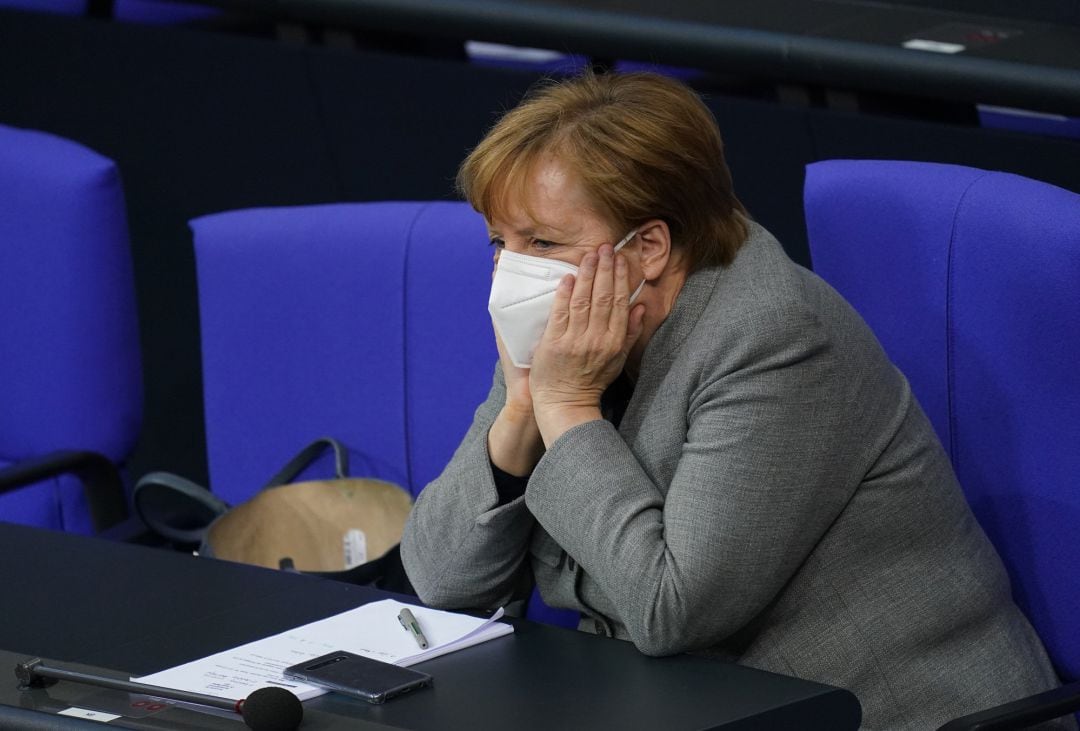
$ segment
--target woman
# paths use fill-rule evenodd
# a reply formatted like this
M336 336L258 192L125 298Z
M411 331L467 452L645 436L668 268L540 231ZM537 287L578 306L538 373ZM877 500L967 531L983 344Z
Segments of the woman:
M860 698L866 729L930 729L955 716L1052 687L1057 683L1037 636L1012 602L1005 571L962 497L946 456L904 380L854 311L815 275L793 264L768 232L750 220L734 195L714 118L694 93L674 80L643 74L588 76L541 88L502 118L460 167L459 188L488 222L496 261L490 304L500 355L491 391L447 469L418 498L401 543L404 565L422 600L437 607L493 607L525 594L535 580L547 604L581 611L581 628L630 641L650 656L697 650L759 668L847 687Z

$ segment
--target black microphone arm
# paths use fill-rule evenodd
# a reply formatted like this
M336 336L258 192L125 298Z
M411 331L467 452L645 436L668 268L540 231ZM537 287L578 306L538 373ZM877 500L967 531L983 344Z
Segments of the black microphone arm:
M153 696L182 702L227 710L242 715L248 726L259 731L268 731L272 729L296 729L303 715L302 705L295 695L283 688L271 687L254 691L248 698L235 701L204 694L122 680L68 669L48 666L39 658L32 658L16 664L15 674L20 683L20 689L45 688L63 680L103 687L116 690ZM265 720L269 714L274 720L267 724Z
M204 694L166 688L101 676L94 675L66 669L46 666L39 657L16 664L15 673L20 682L20 689L47 687L60 680L65 680L123 691L155 696L179 701L218 708L241 713L244 700L234 701Z

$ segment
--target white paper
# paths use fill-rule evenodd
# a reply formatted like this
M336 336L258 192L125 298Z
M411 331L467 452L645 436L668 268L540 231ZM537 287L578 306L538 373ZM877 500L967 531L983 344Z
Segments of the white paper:
M84 709L73 706L58 712L57 715L69 716L79 718L92 720L105 723L122 718L122 716L88 709Z
M388 599L369 604L266 638L134 680L153 685L212 695L233 700L245 698L259 688L277 686L290 690L303 700L326 693L323 689L286 678L281 674L285 667L334 651L343 650L403 666L410 665L513 632L512 626L495 621L504 615L501 608L487 621L460 614L409 605ZM396 619L402 607L409 607L417 619L430 645L427 650L420 651L413 637Z

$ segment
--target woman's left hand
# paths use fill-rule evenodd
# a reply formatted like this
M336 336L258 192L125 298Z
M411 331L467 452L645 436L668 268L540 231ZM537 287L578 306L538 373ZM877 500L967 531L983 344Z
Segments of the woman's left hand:
M590 252L583 258L576 277L567 275L560 283L545 332L535 352L529 379L535 414L545 445L549 447L562 433L579 424L600 418L600 396L623 369L629 350L641 334L645 306L640 304L631 308L629 301L628 265L624 257L613 252L612 246L605 244L596 252Z

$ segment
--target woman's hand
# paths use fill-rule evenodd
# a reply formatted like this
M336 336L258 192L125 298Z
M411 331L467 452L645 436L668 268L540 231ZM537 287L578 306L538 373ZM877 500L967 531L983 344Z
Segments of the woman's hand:
M529 475L543 453L544 449L535 418L529 384L529 369L519 368L512 363L496 329L495 333L506 390L506 398L502 409L490 428L488 435L488 447L489 459L502 470L516 476L523 477Z
M507 352L497 329L493 328L495 332L495 336L506 389L506 397L505 406L519 413L532 415L532 396L530 391L529 380L530 369L515 366Z
M624 257L613 252L612 246L604 244L596 253L590 252L583 259L576 277L568 275L560 282L546 330L535 352L531 371L527 377L537 424L545 445L549 446L566 431L576 425L601 418L600 399L604 391L623 369L629 351L641 334L645 306L640 304L631 309L628 266Z

